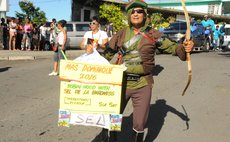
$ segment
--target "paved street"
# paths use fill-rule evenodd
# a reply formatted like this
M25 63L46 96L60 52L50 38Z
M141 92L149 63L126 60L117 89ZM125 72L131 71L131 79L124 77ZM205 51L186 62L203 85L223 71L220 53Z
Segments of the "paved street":
M184 97L180 96L187 82L187 67L186 62L181 62L177 57L169 55L156 55L156 70L154 74L155 83L153 88L153 92L149 121L146 127L146 138L145 142L222 142L228 142L230 138L230 112L229 108L230 92L230 53L207 52L209 53L195 53L191 55L192 62L193 76L192 81ZM12 52L0 50L0 76L1 80L0 87L0 142L97 142L97 136L100 132L100 128L85 126L57 127L58 118L59 98L60 80L56 77L49 77L48 74L52 69L52 52L32 52L10 51ZM119 142L129 142L131 133L131 116L132 108L130 102L125 111L123 121L122 132L119 136ZM67 57L72 60L83 52L76 49L72 51L67 51ZM26 60L7 60L13 56L22 56L33 57ZM189 117L190 121L184 121L185 115Z

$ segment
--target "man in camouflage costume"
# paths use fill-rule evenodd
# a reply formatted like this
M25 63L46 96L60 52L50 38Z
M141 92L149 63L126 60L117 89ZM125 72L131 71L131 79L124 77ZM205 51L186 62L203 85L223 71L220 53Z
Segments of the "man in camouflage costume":
M178 44L167 39L160 41L161 33L158 31L150 27L147 18L147 4L142 0L133 0L127 4L126 8L129 26L121 30L114 35L108 43L104 52L104 57L110 60L117 53L119 54L117 64L125 64L126 68L125 75L127 83L126 90L125 99L123 103L125 104L123 108L121 113L123 113L126 105L131 97L133 108L133 129L132 142L143 142L144 130L147 120L149 114L150 104L152 92L153 79L152 72L154 68L155 64L155 52L157 48L163 53L167 53L177 55L182 61L186 61L186 52L190 52L193 46L193 41L187 41L183 44ZM116 138L112 137L115 132L110 132L110 137L106 142L116 141ZM92 53L92 47L88 45L86 51L88 54Z

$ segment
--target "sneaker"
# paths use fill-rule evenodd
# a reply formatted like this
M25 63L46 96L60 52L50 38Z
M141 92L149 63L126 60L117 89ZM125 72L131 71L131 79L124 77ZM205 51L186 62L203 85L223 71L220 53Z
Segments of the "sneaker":
M53 71L53 72L50 73L49 76L57 76L58 74L58 73Z
M215 48L214 51L219 51L219 48Z

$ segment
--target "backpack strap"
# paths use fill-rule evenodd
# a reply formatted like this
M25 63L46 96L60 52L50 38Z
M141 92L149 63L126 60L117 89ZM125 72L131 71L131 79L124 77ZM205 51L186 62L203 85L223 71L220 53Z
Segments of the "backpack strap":
M155 42L155 39L151 38L143 32L141 32L142 36L145 37L145 38L153 43Z

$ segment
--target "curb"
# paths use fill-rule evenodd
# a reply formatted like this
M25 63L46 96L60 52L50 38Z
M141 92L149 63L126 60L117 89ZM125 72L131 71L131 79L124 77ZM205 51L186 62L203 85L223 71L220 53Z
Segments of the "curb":
M8 60L12 61L17 60L35 60L35 56L10 56L6 57L0 57L0 60Z
M9 57L0 57L0 61L3 60L9 60Z

